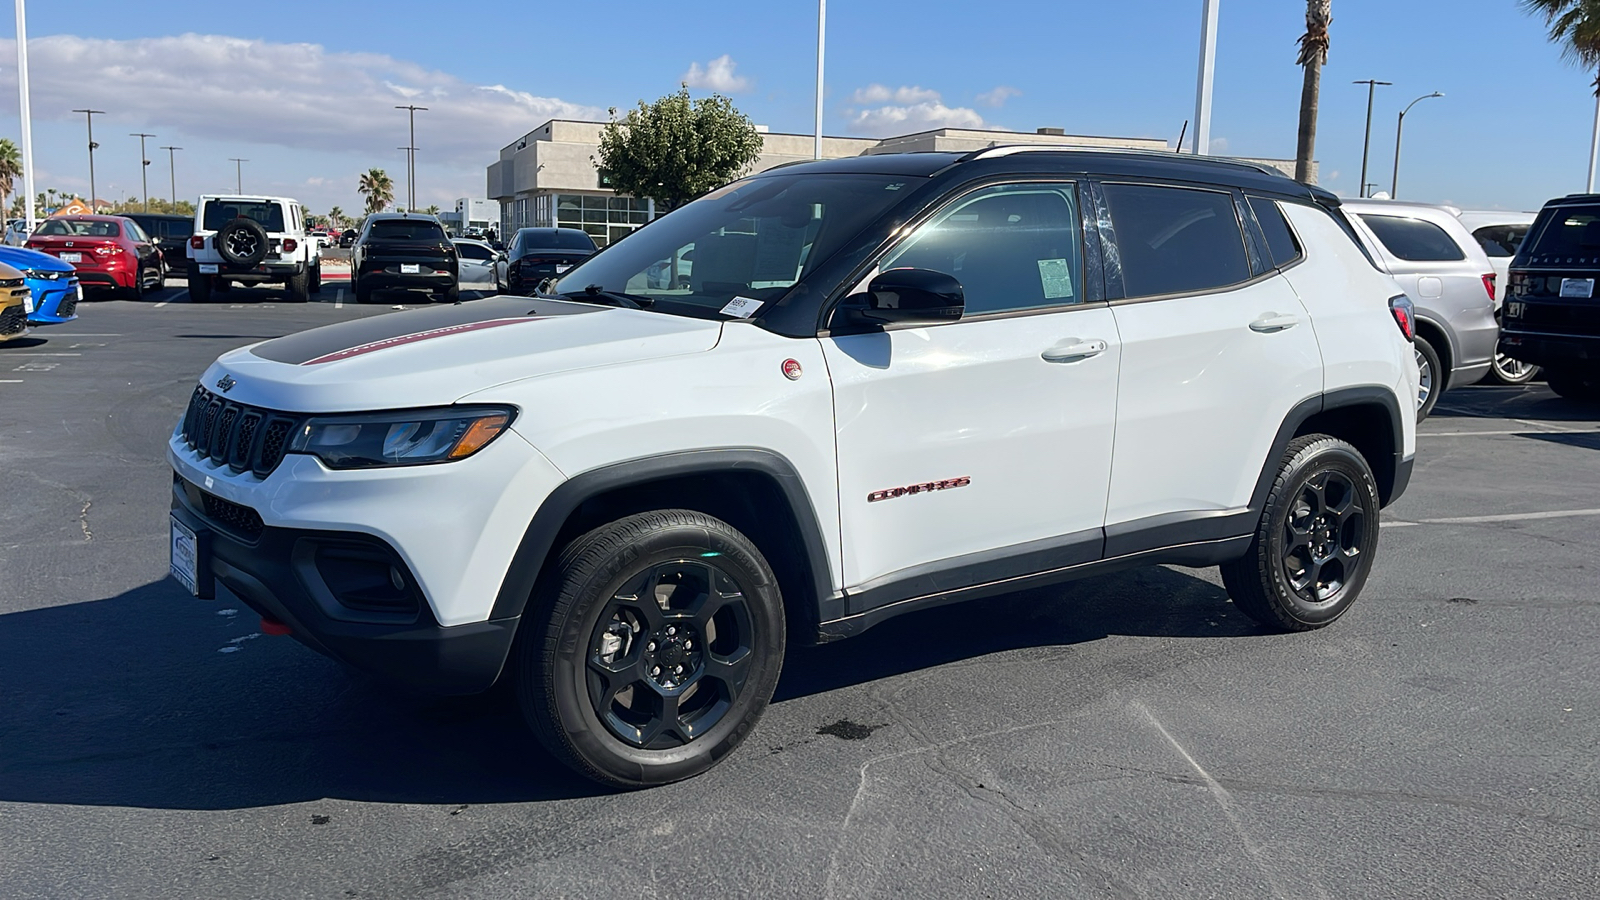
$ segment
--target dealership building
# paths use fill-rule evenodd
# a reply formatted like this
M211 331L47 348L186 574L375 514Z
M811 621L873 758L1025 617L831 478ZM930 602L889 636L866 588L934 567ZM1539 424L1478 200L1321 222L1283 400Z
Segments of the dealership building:
M651 202L618 195L608 188L595 164L604 123L554 119L503 147L498 160L487 168L487 197L499 203L500 233L508 236L520 227L570 227L585 230L600 246L621 238L650 219L653 212ZM831 158L913 151L972 151L1006 143L1079 148L1165 150L1168 144L1162 139L1068 135L1061 129L1044 128L1032 133L943 128L882 139L837 137L823 137L822 157ZM813 158L814 136L809 134L772 133L757 125L764 143L753 172Z

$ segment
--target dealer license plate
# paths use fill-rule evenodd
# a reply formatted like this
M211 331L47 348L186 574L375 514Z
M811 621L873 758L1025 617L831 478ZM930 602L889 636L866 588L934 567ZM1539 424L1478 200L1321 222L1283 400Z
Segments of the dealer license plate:
M406 264L402 263L400 266L400 274L420 274L420 264Z
M83 261L81 252L64 251L59 254L59 258L63 261L68 262L75 263Z
M179 581L194 595L199 595L199 543L196 533L181 522L175 517L171 517L170 570L172 577Z
M1507 318L1519 318L1523 316L1525 308L1525 304L1520 301L1508 301L1505 305L1505 314Z
M1562 278L1559 296L1563 298L1591 298L1594 292L1595 278Z
M558 274L564 273L570 269L572 265L555 265L555 272Z
M202 263L198 265L198 271L202 274L217 274L219 270L219 266L216 264L208 264Z

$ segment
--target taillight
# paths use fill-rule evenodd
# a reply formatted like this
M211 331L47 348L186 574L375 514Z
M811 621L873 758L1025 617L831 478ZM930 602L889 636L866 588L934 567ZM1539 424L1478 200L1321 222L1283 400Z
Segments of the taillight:
M1392 314L1398 326L1407 340L1414 340L1416 335L1414 305L1408 296L1401 294L1389 299L1389 305Z
M287 253L291 253L295 251L297 247L297 240L290 238L285 238L282 242L282 252ZM1493 276L1488 276L1492 279Z
M95 253L109 256L113 256L125 252L121 246L114 244L101 244L92 248Z
M196 234L191 236L189 240L189 245L192 249L199 250L204 250L204 236Z
M1493 272L1481 276L1485 288L1491 300L1495 299L1496 293L1496 276Z

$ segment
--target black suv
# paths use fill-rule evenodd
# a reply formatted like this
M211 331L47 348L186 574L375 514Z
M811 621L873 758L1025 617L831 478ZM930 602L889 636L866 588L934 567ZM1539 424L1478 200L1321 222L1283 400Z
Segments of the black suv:
M1578 194L1552 200L1544 206L1511 264L1502 318L1500 350L1512 358L1544 367L1549 387L1561 396L1575 400L1600 401L1600 300L1595 290L1600 274L1600 194Z
M533 295L544 280L558 277L596 252L596 245L588 234L578 229L566 228L522 228L514 234L508 253L507 291L512 294Z
M194 232L194 216L152 213L126 213L125 217L134 221L150 236L161 252L164 263L163 274L174 269L182 275L187 259L187 245L190 237Z
M392 289L424 289L432 291L435 298L453 302L459 299L459 262L456 249L438 220L431 216L402 213L379 213L369 217L351 251L351 284L357 303L371 302L373 291Z

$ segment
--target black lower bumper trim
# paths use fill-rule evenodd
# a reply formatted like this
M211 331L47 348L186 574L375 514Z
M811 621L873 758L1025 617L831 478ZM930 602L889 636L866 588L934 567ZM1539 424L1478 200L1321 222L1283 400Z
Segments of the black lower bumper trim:
M1534 365L1547 366L1558 366L1564 363L1583 362L1600 363L1600 337L1581 335L1565 336L1520 334L1512 332L1502 333L1498 350L1514 359Z
M424 605L419 613L395 616L340 609L325 585L317 583L304 564L308 547L355 542L383 544L368 534L267 527L250 543L220 528L187 502L182 479L175 481L172 514L198 533L207 533L209 575L259 615L287 624L296 640L315 650L362 670L435 694L468 694L484 691L495 683L508 657L520 618L516 617L452 626L439 626Z

